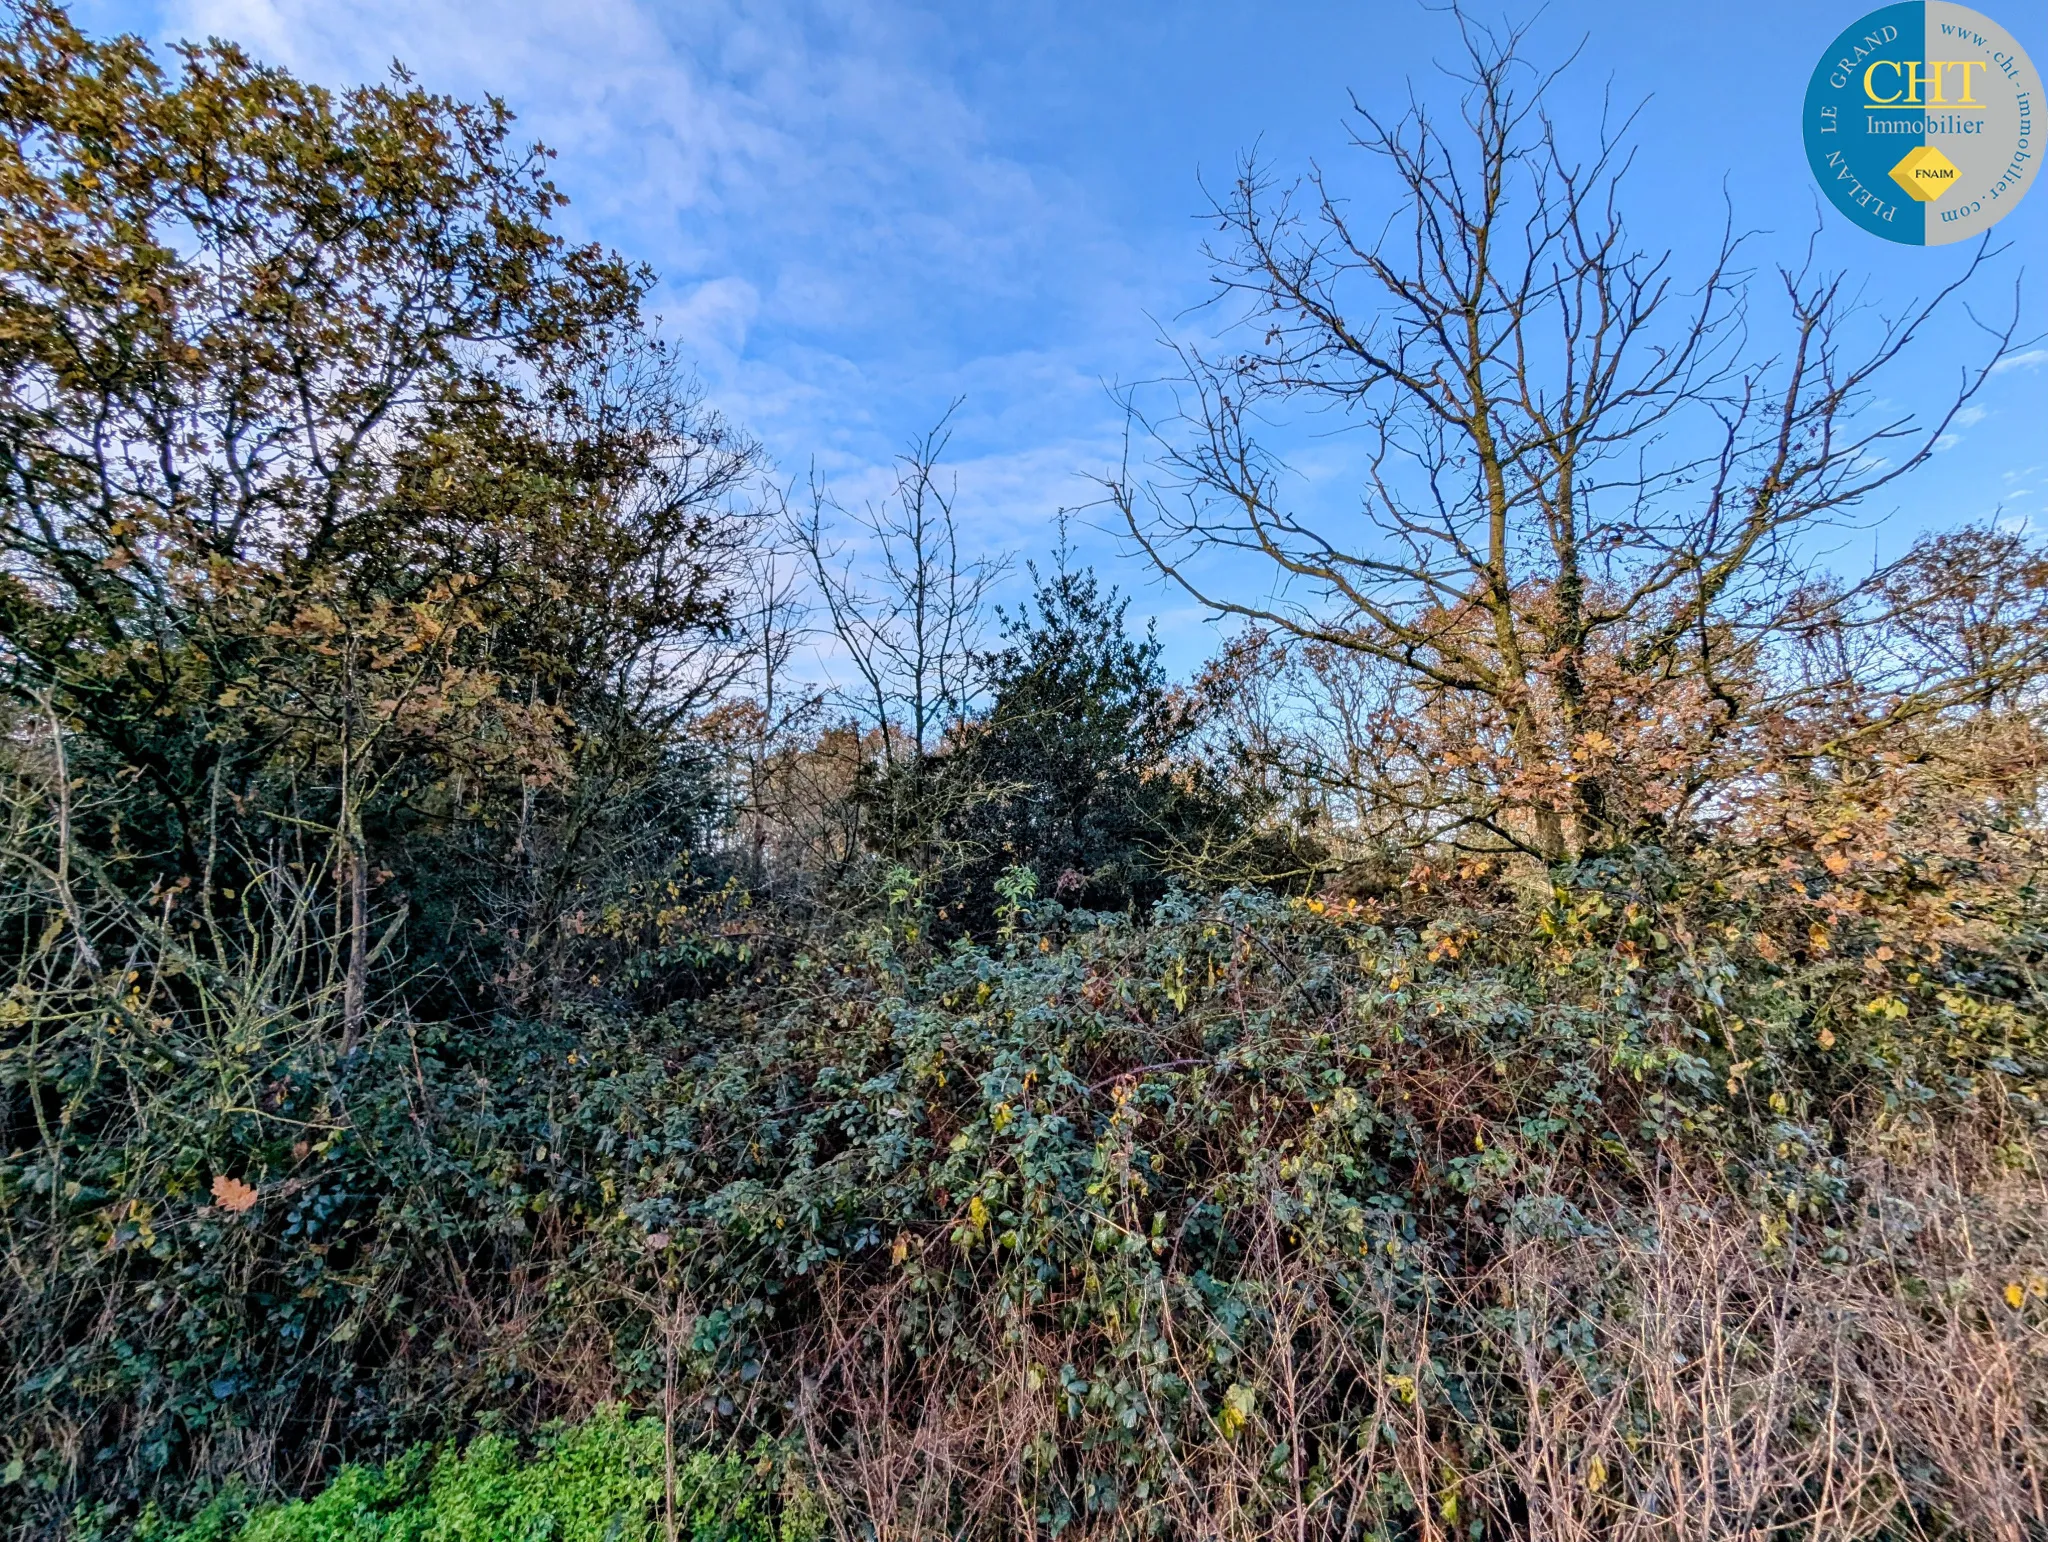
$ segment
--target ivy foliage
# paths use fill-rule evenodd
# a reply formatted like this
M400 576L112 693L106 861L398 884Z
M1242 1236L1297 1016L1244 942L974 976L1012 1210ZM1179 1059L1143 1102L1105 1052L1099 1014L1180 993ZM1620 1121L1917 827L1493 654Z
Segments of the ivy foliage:
M872 923L755 960L714 993L649 1013L583 1003L473 1031L388 1017L341 1057L317 1016L254 1009L207 968L166 959L155 983L102 975L43 1005L34 1054L8 1060L9 1088L46 1122L0 1166L11 1245L56 1293L16 1299L8 1499L24 1516L187 1508L261 1450L295 1453L272 1482L317 1483L330 1453L376 1457L506 1419L536 1423L606 1396L667 1407L685 1450L795 1443L823 1504L870 1503L846 1470L867 1431L911 1428L983 1387L1051 1404L1025 1448L962 1461L1054 1526L1163 1506L1276 1418L1278 1357L1312 1341L1363 1357L1296 1411L1287 1443L1335 1484L1349 1435L1387 1399L1430 1413L1446 1450L1477 1471L1522 1375L1488 1278L1533 1246L1648 1247L1659 1193L1688 1173L1707 1212L1745 1218L1755 1265L1838 1282L1898 1268L1897 1205L1858 1179L1855 1151L1978 1128L2024 1168L2039 1137L2048 1048L2031 985L2037 902L1989 872L1893 862L1883 833L1795 864L1677 863L1650 849L1586 865L1531 895L1477 863L1418 869L1384 901L1169 894L1142 924L1041 899L1019 869L990 942L942 945L911 887ZM1592 1376L1631 1296L1614 1272L1588 1279L1549 1328ZM2042 1242L1981 1221L1981 1246L2011 1263L2024 1314ZM945 1502L964 1516L976 1501L962 1476ZM1307 1483L1285 1461L1260 1484Z

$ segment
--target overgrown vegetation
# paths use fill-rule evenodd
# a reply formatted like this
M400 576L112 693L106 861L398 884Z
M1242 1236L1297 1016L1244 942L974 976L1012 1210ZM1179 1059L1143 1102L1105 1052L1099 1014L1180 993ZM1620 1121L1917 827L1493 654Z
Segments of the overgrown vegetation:
M2030 1537L2048 1530L2048 1301L2040 714L2048 561L2010 532L1949 530L1862 583L1811 566L1799 532L1913 467L1940 426L1873 421L1859 396L1927 318L1882 331L1856 361L1832 280L1794 280L1792 349L1749 358L1725 252L1698 309L1670 318L1668 285L1516 95L1515 41L1471 30L1470 146L1421 125L1371 127L1424 219L1414 252L1268 220L1257 175L1222 212L1268 353L1190 367L1209 415L1159 429L1181 481L1110 489L1170 575L1203 543L1247 549L1290 575L1201 676L1176 687L1116 592L1061 551L1016 612L991 609L1004 564L963 552L938 431L907 454L891 497L851 516L820 486L797 517L754 444L702 404L641 313L650 276L551 232L557 195L499 107L453 104L406 79L335 97L213 43L165 63L32 4L0 36L0 477L3 481L0 1162L1 1511L11 1537L310 1538L1483 1537ZM1370 508L1388 542L1346 555L1280 510L1244 404L1307 391L1351 403L1380 447ZM841 663L837 689L802 678L806 631ZM1346 319L1361 274L1395 300Z

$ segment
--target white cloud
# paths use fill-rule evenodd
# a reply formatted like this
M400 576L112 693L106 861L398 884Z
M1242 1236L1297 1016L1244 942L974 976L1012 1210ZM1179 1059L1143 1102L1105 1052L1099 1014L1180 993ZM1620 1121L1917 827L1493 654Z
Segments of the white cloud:
M765 437L792 470L815 457L849 466L878 464L962 392L991 414L1034 407L1039 444L1094 438L1105 411L1095 373L1106 369L1101 327L1068 319L1064 341L1038 322L1055 287L1061 305L1099 308L1127 277L1109 229L1060 178L990 150L986 128L943 66L936 23L906 8L859 0L529 0L516 6L461 0L170 0L167 36L226 35L305 76L338 85L379 77L399 57L431 88L470 98L496 93L520 116L514 131L557 149L554 179L573 200L564 225L653 264L664 280L653 302L723 408ZM1021 334L1089 363L1064 367L1058 403L1046 402L1043 361L1015 351ZM1135 345L1150 334L1138 305L1120 317Z
M748 332L759 310L759 295L752 284L739 277L722 277L703 282L661 305L667 333L700 359L712 354L735 360L744 350Z
M1972 403L1959 409L1952 415L1951 422L1956 429L1967 429L1982 421L1989 415L1987 409Z
M2033 369L2048 361L2048 349L2035 348L2007 356L1993 364L1990 372L1995 375L2018 369Z

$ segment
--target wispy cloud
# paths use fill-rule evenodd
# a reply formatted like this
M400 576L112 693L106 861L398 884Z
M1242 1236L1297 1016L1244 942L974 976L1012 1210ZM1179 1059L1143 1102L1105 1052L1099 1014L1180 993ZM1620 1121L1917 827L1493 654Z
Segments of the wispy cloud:
M971 399L960 440L972 450L974 417L1036 416L1030 461L1051 472L1064 445L1078 461L1100 451L1105 316L1082 314L1122 287L1118 242L1058 175L991 150L987 128L942 66L933 21L905 8L863 3L724 0L661 7L639 0L532 0L514 7L453 0L369 0L344 8L317 0L173 0L164 30L171 35L225 35L312 78L340 84L378 76L399 57L435 90L503 96L520 116L519 129L558 150L557 182L572 196L569 225L653 264L664 278L656 299L668 331L694 357L719 403L768 439L790 470L811 461L852 475L877 464L960 393ZM1143 308L1131 303L1115 324L1143 343ZM1058 475L1027 502L1051 509ZM1033 348L1019 351L1017 336L1036 331Z

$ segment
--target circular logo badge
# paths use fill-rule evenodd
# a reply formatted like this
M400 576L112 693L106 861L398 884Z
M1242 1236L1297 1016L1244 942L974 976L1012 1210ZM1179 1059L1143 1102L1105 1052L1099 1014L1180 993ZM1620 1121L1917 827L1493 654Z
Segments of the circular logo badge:
M2012 34L1980 13L1947 0L1914 0L1873 11L1839 35L1814 70L1805 100L1802 137L1815 176L1835 207L1864 229L1896 242L1930 245L1959 241L1986 231L2021 201L2039 163L2041 78Z

